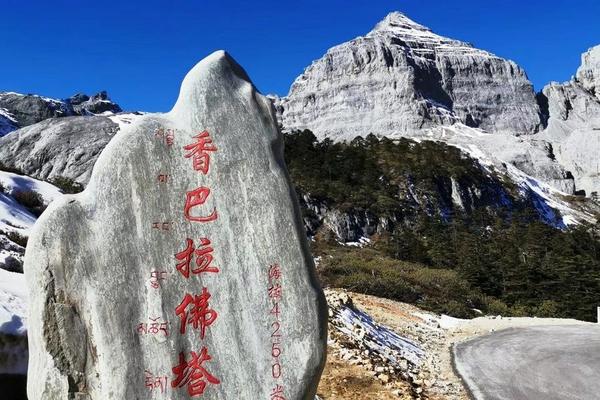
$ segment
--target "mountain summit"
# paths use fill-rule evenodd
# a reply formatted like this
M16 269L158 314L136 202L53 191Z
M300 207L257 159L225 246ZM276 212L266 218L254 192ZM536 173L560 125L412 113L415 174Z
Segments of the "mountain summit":
M475 48L467 43L437 35L428 28L413 21L398 11L387 16L368 34L332 48L320 59L312 63L293 84L287 97L279 103L283 126L288 130L309 128L319 137L347 139L370 133L388 136L401 136L413 134L440 125L451 125L458 122L490 132L501 132L521 135L535 133L543 129L543 118L531 83L522 69L513 62Z

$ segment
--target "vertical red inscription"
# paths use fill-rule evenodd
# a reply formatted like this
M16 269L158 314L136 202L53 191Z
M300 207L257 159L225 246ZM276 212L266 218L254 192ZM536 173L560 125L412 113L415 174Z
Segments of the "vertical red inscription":
M213 152L217 150L210 137L209 133L206 130L193 137L196 141L183 147L187 152L184 158L192 158L193 162L193 167L195 171L200 171L205 175L209 172L210 156L209 152Z
M213 257L212 253L214 250L211 246L211 241L206 238L200 238L200 246L196 248L192 239L186 238L186 248L175 255L175 258L181 262L176 264L176 268L185 278L189 278L190 270L194 274L206 273L219 273L219 268L215 266L212 266ZM197 268L191 269L190 265L194 256L196 257L195 262Z
M283 289L281 282L282 276L281 267L277 264L269 265L268 276L268 286L267 290L268 296L271 302L270 314L275 318L271 324L271 334L270 338L271 348L271 377L275 380L276 384L271 393L270 400L285 400L284 387L276 381L282 379L283 372L280 357L283 351L282 345L281 322L280 318L281 314L280 305L280 301L282 297Z
M221 384L220 380L206 370L203 364L211 359L207 347L203 346L199 354L191 352L191 360L187 361L184 352L179 352L179 364L171 369L175 377L170 384L174 388L181 388L187 385L187 390L190 396L195 397L203 394L208 384ZM176 307L175 312L180 319L180 334L185 335L188 324L200 332L201 340L204 340L207 328L215 322L218 316L217 311L211 308L209 302L211 295L207 288L203 287L201 293L194 295L186 293L180 304ZM219 273L219 268L213 265L213 248L209 239L205 237L195 244L192 239L187 238L184 249L175 254L176 268L185 279L189 279L191 273L195 275L202 273ZM184 158L191 158L193 169L207 175L210 168L210 153L218 150L207 131L203 131L193 137L194 141L184 147ZM218 218L216 207L209 213L203 213L201 208L209 198L211 191L209 187L201 186L186 193L183 214L184 218L193 222L211 222Z
M186 193L186 198L184 208L184 215L187 220L195 222L208 222L213 221L217 219L217 212L215 207L213 210L209 215L205 216L192 216L191 214L192 208L203 205L207 200L210 193L210 189L206 187L200 187Z
M204 287L201 294L193 296L187 293L180 304L176 309L176 314L181 318L180 331L181 334L186 334L186 325L191 324L195 330L196 329L200 328L201 338L204 339L206 328L212 324L216 319L218 315L216 311L210 308L208 302L211 296L206 287ZM187 308L191 305L189 312Z
M203 394L208 383L215 384L220 384L220 380L210 373L203 367L203 363L212 359L206 347L202 347L199 355L195 352L191 352L191 360L187 362L183 351L179 355L179 364L172 368L172 372L176 375L176 379L170 383L173 388L179 387L180 388L187 385L187 389L190 396L199 396Z

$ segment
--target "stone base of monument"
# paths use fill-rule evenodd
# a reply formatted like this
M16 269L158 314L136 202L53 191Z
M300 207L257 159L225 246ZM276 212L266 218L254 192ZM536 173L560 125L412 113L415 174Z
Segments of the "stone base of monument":
M56 200L38 221L30 237L25 258L25 272L30 294L29 333L30 354L28 396L30 400L54 399L107 400L167 398L313 400L325 360L327 319L326 302L317 279L293 187L288 177L282 153L282 137L277 128L272 103L255 89L243 69L225 52L216 52L196 65L184 79L178 101L170 113L144 115L119 132L100 155L85 192Z

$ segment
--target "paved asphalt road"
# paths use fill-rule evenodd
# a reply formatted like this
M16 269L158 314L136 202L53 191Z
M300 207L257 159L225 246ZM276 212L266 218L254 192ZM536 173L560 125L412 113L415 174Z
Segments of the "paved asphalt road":
M595 325L563 325L520 328L510 328L454 345L455 367L469 388L474 398L480 400L600 400L600 327Z

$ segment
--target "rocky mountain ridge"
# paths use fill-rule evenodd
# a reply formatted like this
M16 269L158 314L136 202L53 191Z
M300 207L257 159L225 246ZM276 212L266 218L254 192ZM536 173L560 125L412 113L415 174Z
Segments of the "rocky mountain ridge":
M288 96L278 101L282 125L289 130L309 128L319 137L330 137L334 139L349 139L370 133L383 136L411 135L432 127L460 122L471 127L476 127L493 132L507 132L517 134L531 134L543 129L542 113L535 99L533 88L524 71L514 63L460 41L442 37L398 12L390 14L366 35L331 48L322 58L312 63L292 85Z
M562 83L553 82L544 87L542 94L548 106L548 122L546 130L539 135L540 139L546 141L551 144L556 160L573 174L576 187L590 196L597 198L600 191L600 160L598 156L600 152L600 46L596 46L583 54L581 64L575 76L569 81Z
M97 94L90 97L84 94L77 94L67 99L61 100L30 94L23 94L12 92L0 92L0 137L14 130L40 122L50 118L57 118L80 115L93 115L107 113L112 114L122 112L121 106L111 101L106 91L102 91Z
M467 43L442 37L400 13L390 14L368 34L331 48L321 59L314 61L292 85L288 97L273 98L280 124L285 131L309 129L320 139L327 137L333 140L351 140L357 136L365 137L370 133L391 138L408 137L420 140L438 140L461 148L476 157L491 160L498 169L510 165L566 194L584 193L589 196L600 189L598 155L598 84L600 72L600 46L584 54L577 76L571 83L550 85L537 95L523 70L513 62L475 48Z

